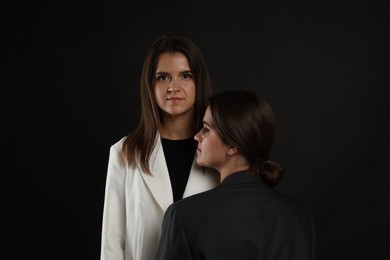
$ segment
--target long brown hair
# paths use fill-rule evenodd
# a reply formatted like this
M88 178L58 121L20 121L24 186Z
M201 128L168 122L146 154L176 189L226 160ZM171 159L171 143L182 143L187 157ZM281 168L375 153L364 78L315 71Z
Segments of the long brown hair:
M237 148L245 158L250 167L247 171L248 175L258 172L266 183L272 186L278 184L282 177L284 172L283 168L276 163L269 160L270 153L275 139L275 119L272 111L265 99L252 90L242 90L236 89L218 93L209 99L209 104L215 127L218 134L224 142Z
M126 162L130 165L134 165L138 159L142 169L145 173L151 173L149 167L149 158L156 142L156 135L162 123L161 110L156 103L154 95L154 82L158 59L161 54L169 52L169 53L178 52L186 56L191 70L193 74L196 87L196 95L194 107L194 133L198 132L202 125L202 118L207 106L207 98L212 94L210 76L202 54L194 42L183 36L170 36L164 35L157 38L150 47L146 55L141 76L141 88L140 92L141 102L141 110L140 121L137 128L126 136L122 148Z

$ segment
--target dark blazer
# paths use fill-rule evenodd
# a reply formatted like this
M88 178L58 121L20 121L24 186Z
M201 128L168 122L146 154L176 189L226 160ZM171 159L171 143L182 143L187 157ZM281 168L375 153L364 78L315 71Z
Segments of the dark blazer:
M228 176L220 185L213 189L173 203L167 210L164 217L162 228L162 234L158 248L157 259L178 259L182 260L191 259L204 259L217 260L238 259L242 260L263 259L281 259L296 260L314 259L315 251L315 230L311 215L302 205L293 199L277 191L263 182L259 175L247 176L242 171Z

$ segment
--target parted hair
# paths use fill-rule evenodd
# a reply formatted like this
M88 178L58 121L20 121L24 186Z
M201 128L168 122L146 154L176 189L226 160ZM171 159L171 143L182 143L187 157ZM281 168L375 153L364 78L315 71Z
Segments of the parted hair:
M150 174L149 162L150 156L156 142L156 138L159 127L164 123L162 121L161 110L156 103L154 95L155 75L159 58L161 54L178 52L186 56L193 75L196 88L196 94L194 108L194 133L198 132L202 125L202 121L203 115L207 107L207 100L212 93L210 76L205 62L201 52L195 43L186 37L177 35L172 36L162 35L155 40L150 47L145 57L141 76L140 87L141 109L140 120L137 128L128 134L125 138L122 148L124 159L129 165L133 165L138 161L143 171Z
M246 173L250 174L259 173L264 181L271 186L277 185L282 178L284 173L284 169L276 163L270 160L269 156L275 139L275 119L271 108L264 98L252 90L244 89L235 89L218 93L209 98L209 104L215 127L217 132L224 143L234 146L244 157L250 166Z

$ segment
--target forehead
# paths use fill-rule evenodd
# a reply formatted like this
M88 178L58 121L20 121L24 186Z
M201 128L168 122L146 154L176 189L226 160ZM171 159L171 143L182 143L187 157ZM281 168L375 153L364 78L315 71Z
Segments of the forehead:
M203 121L209 125L212 125L213 124L213 120L211 111L210 106L208 106L205 112L203 119Z
M167 53L163 53L158 57L157 66L157 71L162 70L190 70L190 68L189 63L187 58L184 54L177 52L171 52Z

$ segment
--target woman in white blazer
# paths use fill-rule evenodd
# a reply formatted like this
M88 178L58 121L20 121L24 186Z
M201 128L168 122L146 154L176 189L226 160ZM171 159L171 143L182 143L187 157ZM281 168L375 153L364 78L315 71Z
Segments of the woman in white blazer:
M149 49L144 62L141 78L141 103L142 107L139 125L136 129L113 145L110 150L105 193L102 229L101 260L143 260L154 259L161 231L161 226L164 213L170 204L182 198L211 189L218 184L218 176L211 170L197 166L194 159L196 146L192 136L202 128L202 120L207 104L207 99L211 94L211 85L207 68L200 51L192 41L183 36L161 36L156 39Z

